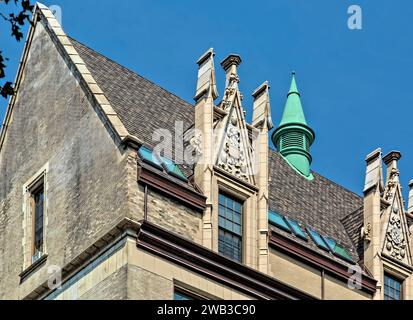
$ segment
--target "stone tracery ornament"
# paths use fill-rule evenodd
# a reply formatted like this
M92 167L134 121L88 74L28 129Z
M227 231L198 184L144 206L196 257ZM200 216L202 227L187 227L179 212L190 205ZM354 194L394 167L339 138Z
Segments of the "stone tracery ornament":
M389 225L388 230L386 234L386 249L390 254L393 257L399 260L403 260L406 256L406 241L403 235L402 226L402 222L397 204L392 207L392 212L391 217L389 221Z
M246 159L244 151L242 150L241 139L241 134L240 130L237 126L238 124L238 120L236 116L233 116L230 120L227 132L225 136L224 148L223 149L220 156L218 165L225 170L239 178L248 181Z

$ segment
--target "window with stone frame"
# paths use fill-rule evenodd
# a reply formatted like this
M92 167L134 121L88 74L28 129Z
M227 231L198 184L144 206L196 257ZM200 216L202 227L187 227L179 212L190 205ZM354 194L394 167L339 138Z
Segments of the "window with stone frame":
M219 252L225 256L238 262L242 262L242 204L235 199L221 193L219 196L219 208L218 212L219 216L219 231L218 235L219 245Z
M174 294L173 299L178 301L197 300L217 300L217 298L212 296L207 293L200 291L202 290L185 285L179 283L174 286Z
M389 274L385 273L384 276L384 300L402 300L402 281L401 281L395 277Z
M36 262L43 254L44 236L44 219L45 197L44 182L43 178L37 182L35 186L30 192L30 205L32 216L33 223L32 224L33 228L32 243L32 263Z
M28 268L46 256L46 250L45 235L47 220L47 191L46 176L48 166L46 165L33 176L23 187L24 199L23 212L24 216L23 221L24 237L23 241L24 251L24 269Z

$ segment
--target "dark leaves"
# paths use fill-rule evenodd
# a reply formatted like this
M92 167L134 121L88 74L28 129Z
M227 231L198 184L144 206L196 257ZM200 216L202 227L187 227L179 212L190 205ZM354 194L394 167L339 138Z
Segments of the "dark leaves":
M25 24L26 22L31 23L31 14L35 6L31 4L29 0L13 0L14 4L19 7L19 13L12 13L7 16L3 13L0 12L0 16L6 21L10 23L11 35L15 40L20 41L23 37L23 33L21 29ZM14 94L13 86L11 82L6 82L2 87L0 84L0 95L5 98L9 96ZM5 78L5 69L6 65L3 63L6 59L2 56L2 52L0 50L0 79ZM12 1L8 0L0 0L0 5L3 1L6 5Z
M0 94L3 98L7 98L7 97L12 95L14 94L14 90L11 82L7 82L2 86L4 87L0 87Z

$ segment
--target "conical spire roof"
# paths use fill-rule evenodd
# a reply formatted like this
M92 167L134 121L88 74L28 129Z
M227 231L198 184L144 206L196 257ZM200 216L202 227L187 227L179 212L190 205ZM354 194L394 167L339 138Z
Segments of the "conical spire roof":
M298 123L302 124L307 125L307 124L301 103L300 94L298 90L295 78L295 71L292 74L292 80L290 90L287 96L287 101L284 110L283 116L279 126L282 126L286 124L293 123Z
M313 177L310 167L312 160L310 152L310 148L315 139L315 135L312 129L308 127L301 103L300 94L297 88L295 77L295 72L293 72L291 85L284 111L282 119L278 128L274 132L272 138L274 144L280 153L290 165L307 179L312 181Z

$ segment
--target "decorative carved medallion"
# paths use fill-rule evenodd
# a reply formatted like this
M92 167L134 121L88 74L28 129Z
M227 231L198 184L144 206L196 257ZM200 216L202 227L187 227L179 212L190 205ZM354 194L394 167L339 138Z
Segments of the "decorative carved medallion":
M241 138L241 134L240 129L238 126L238 121L237 116L233 115L230 121L224 140L224 147L221 153L218 164L220 167L237 177L242 179L248 181L246 160L245 153L242 147Z
M399 209L396 202L392 208L391 215L389 222L389 224L386 235L386 243L385 248L390 255L395 258L401 261L405 259L406 255L406 240L403 233L402 226L402 220L399 213Z

